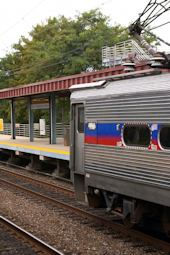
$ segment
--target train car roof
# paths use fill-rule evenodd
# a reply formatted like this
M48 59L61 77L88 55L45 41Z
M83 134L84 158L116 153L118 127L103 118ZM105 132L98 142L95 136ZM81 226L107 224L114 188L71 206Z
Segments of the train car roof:
M141 77L124 79L105 82L102 85L102 83L97 87L89 86L91 87L83 86L79 90L77 86L76 90L72 90L71 99L71 101L83 100L92 99L102 98L113 97L124 96L132 94L137 94L141 93L143 94L154 93L158 93L168 91L170 92L170 73L165 73L167 74L162 74L146 76Z

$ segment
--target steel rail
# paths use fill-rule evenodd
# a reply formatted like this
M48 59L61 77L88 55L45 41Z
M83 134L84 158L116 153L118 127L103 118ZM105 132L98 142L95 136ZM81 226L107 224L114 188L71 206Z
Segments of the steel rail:
M70 189L62 187L63 186L56 185L40 180L39 180L35 178L31 177L18 173L11 171L7 169L4 169L0 168L0 172L4 172L8 174L16 176L30 181L33 181L41 185L43 185L49 188L50 188L66 193L72 195L74 195L74 191Z
M128 229L126 228L122 225L121 224L110 221L107 220L88 212L71 205L65 203L46 196L41 194L37 192L32 191L28 189L12 183L11 182L0 179L0 182L4 183L25 192L28 194L38 197L38 198L50 203L56 206L62 207L62 208L72 212L80 216L80 215L96 222L97 223L102 224L107 227L111 228L116 231L120 231L122 233L126 235L129 235L134 238L137 238L142 241L145 242L149 243L154 246L162 249L165 251L170 251L170 244L163 241L150 236L132 229Z
M26 231L10 221L5 218L1 216L0 217L0 225L1 223L4 227L5 226L13 232L24 238L24 240L25 240L32 244L38 248L46 254L53 255L53 254L64 255L64 254L60 252L44 242L39 239L33 235Z
M71 183L73 182L69 179L63 178L64 177L55 176L51 174L45 173L41 171L34 170L28 169L25 167L19 166L15 164L9 163L4 161L0 161L0 164L2 164L17 168L22 169L20 170L25 170L29 172L38 173L38 174L54 178L60 180L70 183Z

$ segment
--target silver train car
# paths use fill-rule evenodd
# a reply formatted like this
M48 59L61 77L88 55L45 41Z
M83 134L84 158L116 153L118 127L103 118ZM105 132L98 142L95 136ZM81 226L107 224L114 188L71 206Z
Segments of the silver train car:
M130 228L137 224L143 226L148 224L152 227L170 235L170 73L164 73L160 70L152 69L148 70L130 73L125 75L123 74L111 77L109 79L81 85L74 85L70 88L71 92L71 124L70 159L70 167L74 183L75 197L78 202L87 204L88 206L95 207L105 206L108 213L114 214L120 216L126 226Z

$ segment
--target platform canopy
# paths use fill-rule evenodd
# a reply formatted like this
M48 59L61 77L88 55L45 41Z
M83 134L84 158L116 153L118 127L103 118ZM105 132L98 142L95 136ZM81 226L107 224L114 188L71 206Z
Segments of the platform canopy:
M35 83L13 87L1 90L0 91L0 99L12 99L16 101L19 100L28 99L31 95L31 99L40 97L40 98L49 96L48 95L48 93L55 92L56 95L60 97L66 97L70 95L69 87L73 85L87 83L92 83L95 78L97 78L114 75L123 73L125 67L123 66L120 66L111 68L107 69L103 69L98 71L93 72L83 73L75 75L48 80ZM135 68L136 71L147 69L149 68L149 66L145 66L137 65Z
M6 89L0 90L0 99L7 99L11 101L11 129L12 139L16 139L15 124L15 101L23 100L27 100L28 105L29 127L29 136L30 142L34 142L34 110L39 108L41 104L36 105L38 102L34 104L35 99L48 99L48 104L50 124L50 144L56 144L56 97L70 97L70 92L69 88L73 85L77 85L80 84L80 88L84 84L89 84L96 83L100 83L100 81L95 82L95 79L106 77L108 77L119 74L125 73L124 66L119 66L113 68L105 69L93 72L84 73L55 79L24 85L10 88ZM139 65L135 67L136 71L144 70L149 68L149 66L143 66ZM39 100L39 103L43 102L42 105L47 107L45 100Z

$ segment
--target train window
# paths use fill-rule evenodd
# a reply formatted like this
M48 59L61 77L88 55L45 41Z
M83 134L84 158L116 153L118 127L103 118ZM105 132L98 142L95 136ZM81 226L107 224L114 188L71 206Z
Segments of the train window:
M124 141L127 146L147 147L149 146L150 142L150 136L151 138L150 130L149 126L145 125L125 125L124 129L123 130L123 137Z
M84 107L79 107L78 110L78 132L80 133L84 133Z
M170 126L168 127L169 126L165 126L161 128L160 135L160 143L162 147L166 149L170 149Z

